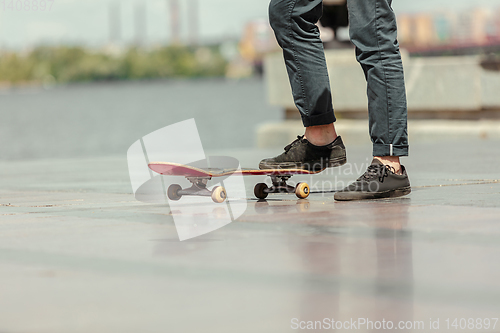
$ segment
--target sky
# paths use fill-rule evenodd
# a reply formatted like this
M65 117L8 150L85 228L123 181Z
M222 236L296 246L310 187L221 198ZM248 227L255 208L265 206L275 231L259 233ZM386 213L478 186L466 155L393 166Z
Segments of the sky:
M34 11L32 7L36 2L37 6L42 0L0 0L0 47L12 49L21 49L45 43L58 44L58 43L79 44L95 47L105 45L109 40L109 9L111 4L120 4L121 33L121 42L128 43L134 40L134 13L139 5L145 5L147 15L146 39L148 44L168 43L171 38L167 0L59 0L47 1L47 9ZM246 22L256 19L267 19L267 7L270 0L199 0L199 37L200 41L220 40L227 38L238 38ZM440 10L460 10L479 6L500 8L500 0L393 0L393 7L396 13L407 13ZM180 0L182 21L181 38L188 40L188 24L187 0ZM16 6L26 2L31 6L16 10Z

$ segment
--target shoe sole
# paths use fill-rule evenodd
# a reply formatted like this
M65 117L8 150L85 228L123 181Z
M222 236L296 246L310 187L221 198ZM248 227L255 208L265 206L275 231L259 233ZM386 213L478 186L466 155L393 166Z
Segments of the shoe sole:
M399 197L407 195L411 193L411 187L406 187L402 188L398 188L398 189L381 192L338 192L334 194L334 199L338 201L345 201L364 200L375 199L392 198Z
M272 163L263 163L259 164L259 169L301 169L311 171L320 171L332 167L338 167L343 165L347 163L347 157L339 157L341 158L329 159L327 164L324 167L320 161L304 163L300 162L294 162ZM310 168L312 164L313 168Z

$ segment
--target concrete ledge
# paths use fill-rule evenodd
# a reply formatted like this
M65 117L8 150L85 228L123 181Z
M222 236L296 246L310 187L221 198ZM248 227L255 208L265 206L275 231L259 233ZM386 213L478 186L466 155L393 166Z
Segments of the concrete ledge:
M489 139L500 140L500 121L496 120L492 121L488 120L472 121L450 120L413 120L409 122L409 135L410 143L421 142L431 142L469 138ZM256 132L258 148L271 148L282 147L288 144L304 132L303 126L301 120L287 120L282 122L266 123L258 126ZM347 120L343 119L336 122L336 127L337 131L342 137L346 144L362 144L371 142L368 132L368 120Z
M482 68L479 56L410 58L403 50L403 58L408 105L409 111L425 111L431 113L454 111L480 112L486 109L500 109L500 104L500 74L496 71L488 71ZM367 111L366 81L362 70L355 58L354 49L345 50L329 50L325 51L335 110L344 113L363 111ZM295 109L294 103L282 53L278 52L267 55L265 61L265 71L270 104L280 106L285 109Z

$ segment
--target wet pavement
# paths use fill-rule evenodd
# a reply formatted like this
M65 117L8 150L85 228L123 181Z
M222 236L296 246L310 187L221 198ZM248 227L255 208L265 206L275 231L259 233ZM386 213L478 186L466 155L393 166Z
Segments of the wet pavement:
M308 199L300 200L290 195L273 195L266 201L257 201L252 196L253 185L266 177L246 177L247 190L246 211L239 219L216 231L184 242L179 241L172 213L167 205L142 203L135 200L131 192L125 156L102 158L19 161L0 161L0 332L275 332L304 331L328 331L338 324L336 331L391 331L389 322L401 332L500 332L500 281L500 141L465 141L461 142L432 143L412 146L411 157L405 160L414 191L405 198L360 202L334 202L332 191L359 176L357 171L367 167L370 146L348 146L349 165L313 176L296 176L296 181L308 181L314 192ZM209 153L235 156L245 168L277 151L240 150Z

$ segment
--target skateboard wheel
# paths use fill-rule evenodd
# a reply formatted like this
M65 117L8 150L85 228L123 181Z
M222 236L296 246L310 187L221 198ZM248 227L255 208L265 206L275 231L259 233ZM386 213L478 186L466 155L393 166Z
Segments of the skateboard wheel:
M224 187L220 186L217 186L212 189L211 199L216 203L221 203L225 201L227 196Z
M254 195L259 199L265 199L268 195L268 194L265 190L269 189L268 188L267 184L263 183L258 183L254 188Z
M173 184L169 186L167 191L167 195L170 200L173 200L176 201L178 200L183 196L178 193L183 188L179 185L177 184Z
M303 199L307 198L308 197L310 193L310 189L308 184L306 183L298 183L295 189L295 193L298 198Z

